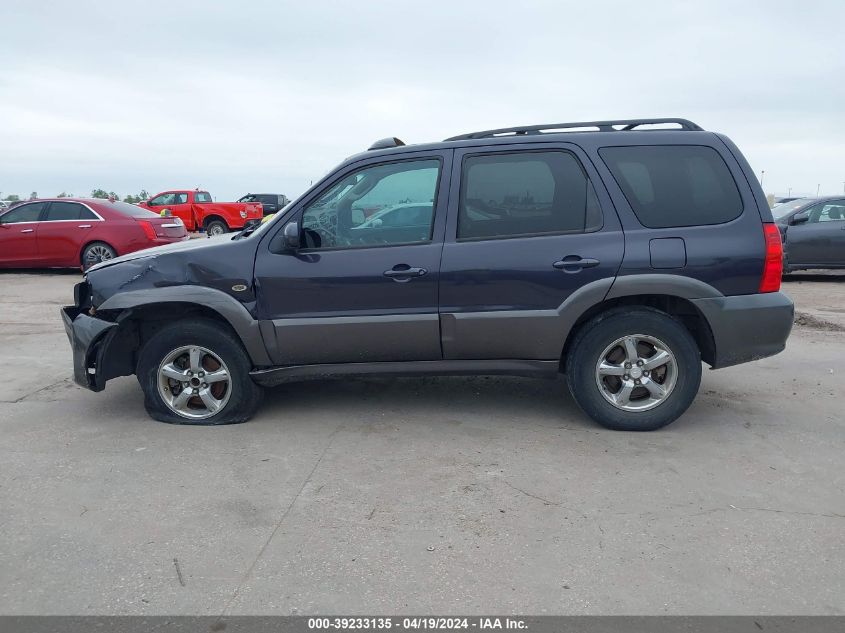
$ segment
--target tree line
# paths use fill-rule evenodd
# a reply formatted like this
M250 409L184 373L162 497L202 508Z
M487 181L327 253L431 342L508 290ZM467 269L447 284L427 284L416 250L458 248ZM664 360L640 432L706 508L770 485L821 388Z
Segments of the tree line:
M149 199L150 195L144 188L137 195L129 194L122 197L118 194L112 191L108 191L98 188L92 190L89 196L90 198L123 200L125 202L133 204ZM3 195L0 191L0 200L4 200L12 202L17 202L25 199L16 194ZM56 196L58 198L75 197L73 193L63 191ZM38 192L32 191L28 198L30 200L38 199Z

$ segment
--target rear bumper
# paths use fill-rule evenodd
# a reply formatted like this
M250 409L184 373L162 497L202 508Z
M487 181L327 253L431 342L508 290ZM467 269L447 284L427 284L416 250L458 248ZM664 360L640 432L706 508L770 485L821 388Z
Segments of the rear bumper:
M79 385L93 391L102 391L105 385L105 380L97 369L102 367L102 352L107 346L107 336L118 324L86 315L79 307L73 306L61 308L61 313L64 324L73 352L73 367L74 381Z
M715 345L715 361L712 368L722 368L774 355L783 351L792 328L794 317L794 306L791 300L781 292L697 299L691 300L705 317L710 325Z

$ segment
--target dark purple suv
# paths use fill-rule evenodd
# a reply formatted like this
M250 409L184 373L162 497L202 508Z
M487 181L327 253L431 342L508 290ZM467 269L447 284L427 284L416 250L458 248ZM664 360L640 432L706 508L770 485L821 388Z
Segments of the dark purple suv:
M702 361L715 368L756 360L782 351L793 322L793 304L779 291L782 261L780 234L751 168L731 140L682 119L651 119L527 126L463 134L437 143L407 146L391 137L348 159L269 222L232 235L144 251L94 266L75 290L75 305L62 310L73 349L76 382L98 392L111 377L135 374L144 390L147 411L156 419L171 423L220 424L246 421L257 409L263 386L310 377L348 375L507 374L549 376L564 373L576 402L595 421L612 429L653 430L672 422L688 408L699 388Z

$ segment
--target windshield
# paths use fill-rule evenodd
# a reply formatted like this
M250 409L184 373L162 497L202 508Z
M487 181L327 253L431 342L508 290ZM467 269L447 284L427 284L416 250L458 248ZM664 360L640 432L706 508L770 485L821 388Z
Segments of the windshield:
M775 205L771 210L773 216L775 220L781 219L791 212L809 203L813 199L807 198L803 198Z
M247 227L241 232L236 234L233 239L249 238L256 235L260 235L264 233L270 225L275 224L289 209L293 203L291 202L277 212L271 215L265 217L264 221L257 225L251 225Z

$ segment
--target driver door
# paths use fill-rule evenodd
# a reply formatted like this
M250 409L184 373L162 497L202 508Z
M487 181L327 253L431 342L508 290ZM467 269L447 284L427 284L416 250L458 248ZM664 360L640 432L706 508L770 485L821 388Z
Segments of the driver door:
M287 222L299 223L301 248L292 252L266 246L279 242L274 237L264 241L256 262L256 283L260 290L258 304L259 319L271 321L275 339L269 346L277 364L299 364L437 360L442 359L438 310L438 285L452 151L393 155L354 163L327 181L327 186L299 204L278 228L278 236ZM426 208L421 212L400 214L409 221L368 222L368 218L412 202Z
M845 199L841 200L829 200L816 205L807 210L809 217L806 222L789 226L786 235L786 245L789 263L793 265L817 265L821 267L841 265L845 265Z

